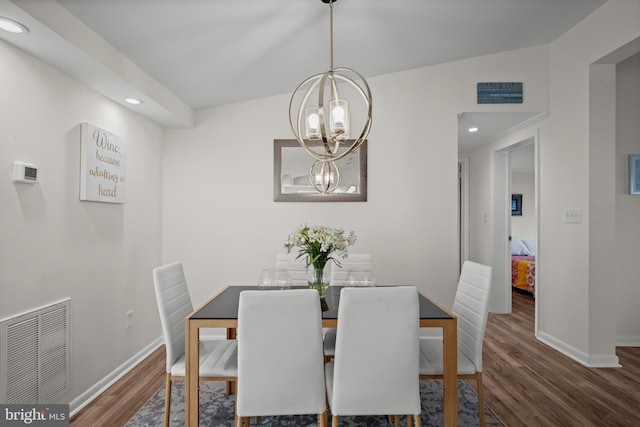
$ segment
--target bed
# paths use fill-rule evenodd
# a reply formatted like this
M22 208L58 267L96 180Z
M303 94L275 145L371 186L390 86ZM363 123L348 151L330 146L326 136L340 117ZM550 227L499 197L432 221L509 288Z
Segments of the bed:
M513 237L511 247L511 267L512 287L529 293L535 296L535 251L536 253L535 241L532 239L519 238Z

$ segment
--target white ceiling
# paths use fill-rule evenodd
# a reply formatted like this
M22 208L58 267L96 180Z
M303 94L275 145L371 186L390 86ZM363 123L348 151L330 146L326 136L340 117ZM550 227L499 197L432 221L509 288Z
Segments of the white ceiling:
M127 96L141 97L146 102L135 110L166 127L193 126L193 112L198 109L291 92L306 78L329 68L329 6L318 0L57 0L0 0L0 15L18 20L31 29L28 35L0 34L2 38L51 64L120 103ZM334 5L335 66L349 66L368 77L477 56L549 43L603 4L606 0L339 0Z
M537 112L505 112L501 113L491 112L462 112L458 118L458 141L459 151L470 151L500 135L545 117L545 113ZM479 128L476 132L468 132L473 127Z

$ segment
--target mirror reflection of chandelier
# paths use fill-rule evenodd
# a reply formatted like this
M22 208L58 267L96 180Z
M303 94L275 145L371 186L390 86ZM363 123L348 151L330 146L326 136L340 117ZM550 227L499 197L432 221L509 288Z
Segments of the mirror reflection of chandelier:
M365 140L371 127L372 115L371 93L365 78L357 72L349 68L334 68L333 59L333 3L338 0L321 0L330 5L330 69L324 73L311 76L300 84L292 95L289 107L289 119L292 130L297 140L310 156L316 160L309 173L310 183L321 193L332 193L339 185L339 170L335 162L358 149ZM359 110L363 113L361 119L357 123L362 125L357 138L350 139L353 129L353 123L349 101L344 97L345 93L361 101L364 107ZM319 171L322 171L323 179L318 180ZM332 172L335 177L329 180Z
M324 161L316 160L312 166L309 173L310 181L313 187L320 193L326 194L334 192L339 186L341 179L340 170L334 161Z

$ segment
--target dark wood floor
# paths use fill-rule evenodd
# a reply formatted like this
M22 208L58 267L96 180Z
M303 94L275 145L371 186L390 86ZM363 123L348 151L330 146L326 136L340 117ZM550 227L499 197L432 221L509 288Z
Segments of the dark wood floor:
M513 314L505 315L490 314L485 335L483 358L483 381L485 393L485 400L507 426L617 426L640 426L640 348L616 348L622 368L588 368L543 344L534 338L534 302L532 296L513 291Z
M499 315L490 314L486 332L483 359L483 381L486 401L507 427L533 426L537 427L550 426L576 427L595 426L635 427L640 425L640 348L618 348L617 353L623 368L611 369L590 369L557 352L536 340L533 335L534 323L534 302L532 296L513 292L513 314ZM164 385L165 352L162 346L149 357L80 412L71 421L71 427L112 427L123 426L150 397Z
M165 385L165 349L164 345L129 372L92 402L85 407L71 419L70 426L79 427L115 427L124 426L133 416L159 389Z

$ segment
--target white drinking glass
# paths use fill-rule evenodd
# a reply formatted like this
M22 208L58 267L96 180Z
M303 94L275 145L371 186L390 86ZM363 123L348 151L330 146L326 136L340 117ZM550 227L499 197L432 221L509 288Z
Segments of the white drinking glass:
M359 271L349 270L346 275L344 285L358 287L376 286L375 276L373 271L369 270Z
M287 289L291 288L291 280L290 273L285 269L266 268L261 271L258 281L258 286L266 288Z

